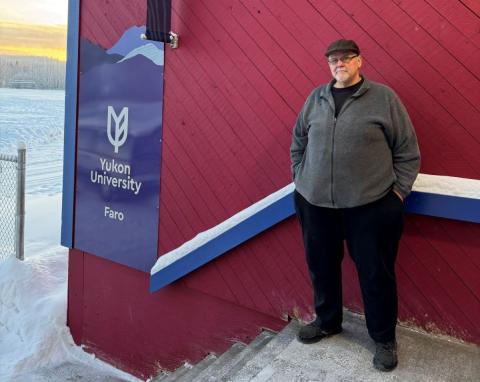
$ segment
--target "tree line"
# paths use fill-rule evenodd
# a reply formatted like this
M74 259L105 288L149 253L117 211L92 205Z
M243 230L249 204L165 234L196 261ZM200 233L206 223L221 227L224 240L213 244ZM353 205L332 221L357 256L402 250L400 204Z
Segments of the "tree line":
M64 89L65 85L65 72L66 66L65 62L45 57L23 56L14 56L0 55L0 87L23 88L52 89Z

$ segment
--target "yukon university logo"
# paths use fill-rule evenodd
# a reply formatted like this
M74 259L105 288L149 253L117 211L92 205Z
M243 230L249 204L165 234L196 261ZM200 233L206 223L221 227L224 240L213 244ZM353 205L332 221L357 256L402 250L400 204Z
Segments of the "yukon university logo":
M137 180L133 175L130 163L121 161L117 159L99 157L100 169L90 170L90 180L92 183L116 189L130 191L134 193L134 195L138 195L142 186L142 182ZM118 148L125 143L128 135L128 107L123 107L119 115L117 114L112 106L108 106L108 110L107 133L109 142L113 145L115 153L118 153ZM122 221L124 215L112 215L113 212L120 212L112 210L109 206L105 206L105 215L113 219ZM112 127L114 121L115 127Z
M114 147L114 152L117 153L120 146L124 144L127 138L128 134L128 107L123 108L119 115L117 115L113 106L108 106L107 129L107 133L109 141ZM112 137L112 118L115 123L115 128Z

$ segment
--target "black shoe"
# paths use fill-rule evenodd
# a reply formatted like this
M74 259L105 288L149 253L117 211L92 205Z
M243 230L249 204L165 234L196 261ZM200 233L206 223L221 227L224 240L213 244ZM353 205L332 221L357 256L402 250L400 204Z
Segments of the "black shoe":
M373 364L375 368L381 371L390 371L394 369L398 364L397 351L397 345L395 341L385 343L375 342L376 350L375 355L373 359Z
M326 337L341 333L342 329L341 327L337 329L333 330L329 330L329 331L321 329L315 321L301 327L297 335L297 339L302 343L309 344L317 342Z

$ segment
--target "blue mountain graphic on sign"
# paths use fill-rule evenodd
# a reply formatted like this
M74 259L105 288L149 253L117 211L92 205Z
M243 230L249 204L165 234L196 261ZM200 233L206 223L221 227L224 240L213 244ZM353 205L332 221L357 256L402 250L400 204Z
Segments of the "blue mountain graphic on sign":
M123 56L116 54L107 55L102 47L98 45L92 43L87 39L82 37L80 40L80 73L83 74L87 72L94 67L106 64L113 64L117 62L123 58Z
M147 40L142 40L140 36L144 33L146 29L145 26L133 26L125 31L121 38L109 49L107 51L108 54L117 54L125 56L131 51L144 45L151 44L155 46L159 49L163 50L163 43L155 41Z
M158 48L153 44L149 43L149 44L144 45L137 48L128 53L124 58L119 61L119 63L130 59L136 56L141 55L153 62L155 65L164 66L164 51Z

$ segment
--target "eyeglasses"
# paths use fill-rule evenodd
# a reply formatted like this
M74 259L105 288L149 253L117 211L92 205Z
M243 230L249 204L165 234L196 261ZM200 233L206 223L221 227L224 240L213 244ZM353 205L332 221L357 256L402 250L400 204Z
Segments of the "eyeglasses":
M357 55L354 55L350 56L342 56L338 58L330 58L327 60L329 64L334 65L335 65L340 61L346 64L347 64L354 58L359 56Z

